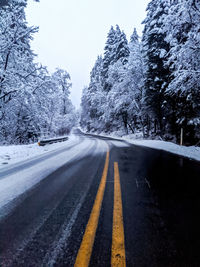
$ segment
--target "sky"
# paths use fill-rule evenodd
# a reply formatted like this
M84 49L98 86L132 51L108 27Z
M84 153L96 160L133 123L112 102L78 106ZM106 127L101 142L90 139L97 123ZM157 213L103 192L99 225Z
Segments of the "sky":
M52 72L57 68L61 68L67 70L71 77L72 82L71 97L73 104L78 108L79 106L83 87L89 84L90 73L98 55L103 54L107 35L111 26L119 25L121 29L126 33L128 40L135 27L141 36L143 27L140 23L145 19L146 9L149 0L55 0L42 0L38 3L30 0L26 10L26 14L29 25L39 26L39 32L35 34L32 44L32 48L37 55L37 61L43 65L48 67L48 71Z

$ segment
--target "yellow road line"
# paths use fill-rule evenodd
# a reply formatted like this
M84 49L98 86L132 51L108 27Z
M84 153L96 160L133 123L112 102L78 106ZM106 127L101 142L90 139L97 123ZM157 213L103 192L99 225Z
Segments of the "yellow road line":
M107 175L109 163L109 152L107 152L105 164L102 177L101 180L96 197L91 213L89 220L87 224L86 228L81 245L78 252L75 264L74 266L77 267L87 267L89 264L91 256L96 232L98 224L100 212L106 184Z
M116 266L122 267L126 267L125 248L124 232L123 221L122 202L121 193L120 178L118 164L116 161L114 164L114 181L115 179L114 186L114 199L113 218L113 222L112 243L112 249L111 262L111 266L117 267Z

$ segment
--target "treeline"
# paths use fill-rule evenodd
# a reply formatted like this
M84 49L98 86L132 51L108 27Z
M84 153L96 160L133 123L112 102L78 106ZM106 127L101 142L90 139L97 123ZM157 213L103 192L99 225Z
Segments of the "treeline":
M26 0L10 0L0 7L0 143L27 143L35 141L42 135L51 136L67 134L75 124L77 119L75 110L69 98L71 85L70 76L65 70L57 69L53 74L49 74L46 68L34 62L35 55L30 46L30 42L33 38L34 33L39 29L35 27L29 27L27 24L24 10L27 4Z
M111 28L108 34L103 57L99 56L91 73L91 77L89 86L84 88L82 98L81 126L88 131L105 132L112 133L110 132L119 131L123 134L142 132L145 138L151 138L160 137L165 140L170 140L176 142L180 142L180 137L181 127L183 130L185 144L195 144L199 142L200 132L200 2L197 0L153 0L148 4L147 11L147 16L143 23L144 27L143 35L140 40L135 29L128 43L125 33L118 26Z

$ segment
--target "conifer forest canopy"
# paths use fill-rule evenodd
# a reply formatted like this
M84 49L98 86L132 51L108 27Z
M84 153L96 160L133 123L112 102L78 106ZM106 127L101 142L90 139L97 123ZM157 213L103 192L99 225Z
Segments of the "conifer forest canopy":
M90 85L83 90L82 102L81 126L88 131L107 132L121 131L125 134L129 133L142 132L144 137L154 138L157 137L168 140L179 142L181 130L183 131L185 144L198 144L200 135L200 2L196 0L153 0L149 2L147 9L147 16L143 22L144 26L143 34L140 39L135 29L129 41L122 30L117 26L111 28L108 34L103 56L98 56L97 60L94 67L91 72Z
M26 143L35 142L42 135L54 136L68 134L77 123L87 132L108 133L118 132L122 135L141 132L144 138L159 138L176 142L180 142L180 134L183 130L185 145L198 144L200 135L200 2L196 0L151 0L148 5L146 17L143 22L144 28L142 36L138 36L137 31L132 24L134 30L129 40L119 25L111 26L108 33L103 55L98 56L90 75L90 84L83 89L80 112L76 111L69 97L72 84L69 73L65 70L58 68L52 75L48 72L47 68L36 62L34 52L31 48L31 41L39 28L28 25L25 14L25 9L27 5L27 0L2 0L0 4L0 143Z

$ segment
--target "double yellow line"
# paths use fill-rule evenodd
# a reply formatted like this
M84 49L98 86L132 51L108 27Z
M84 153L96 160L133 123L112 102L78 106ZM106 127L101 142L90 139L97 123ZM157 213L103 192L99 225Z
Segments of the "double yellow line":
M108 170L109 164L109 152L107 152L106 157L103 173L94 204L86 228L82 241L81 245L78 252L74 267L85 267L89 266L91 256L94 242L97 228L101 209L104 194L105 190ZM126 266L125 253L124 229L123 224L122 202L121 195L120 178L118 164L116 161L114 164L114 197L113 220L112 245L111 266L118 266L122 267Z

